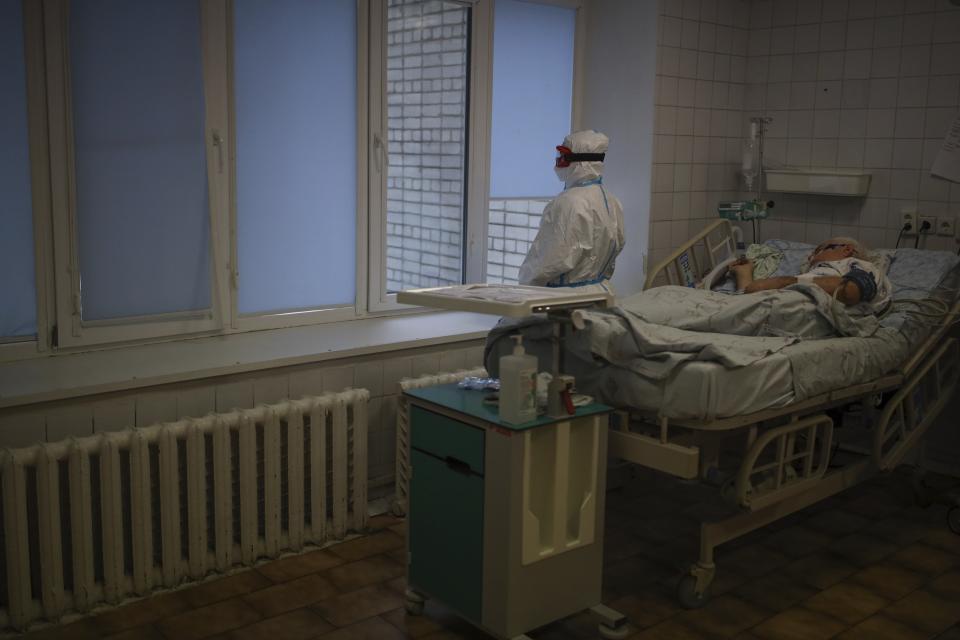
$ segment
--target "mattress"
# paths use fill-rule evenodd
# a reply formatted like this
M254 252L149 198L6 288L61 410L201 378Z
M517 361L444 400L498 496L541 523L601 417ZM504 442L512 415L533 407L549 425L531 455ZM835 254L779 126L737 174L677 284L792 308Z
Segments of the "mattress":
M745 366L731 368L716 362L690 361L676 367L667 379L654 379L597 357L584 335L568 334L564 339L562 370L576 377L578 390L612 406L651 411L671 419L708 421L777 408L853 384L867 382L897 369L922 343L935 326L935 319L904 312L901 304L881 319L881 327L874 336L803 340ZM960 258L948 252L902 249L887 253L894 300L937 298L950 305L957 297L957 288L960 283ZM537 355L541 363L552 362L552 327L537 317L509 326L509 331L521 330L527 350ZM796 274L813 246L782 242L775 245L785 253L777 275ZM487 369L496 372L496 360L503 351L500 343L505 331L494 330L488 343Z

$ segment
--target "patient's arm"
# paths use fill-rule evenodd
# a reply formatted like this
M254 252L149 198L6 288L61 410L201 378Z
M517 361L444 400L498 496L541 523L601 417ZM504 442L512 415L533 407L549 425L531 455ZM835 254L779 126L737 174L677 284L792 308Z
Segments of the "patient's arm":
M859 287L851 281L845 281L839 276L814 277L813 282L830 295L836 294L836 298L846 305L855 305L861 301L861 293ZM746 293L752 293L767 290L780 289L799 282L796 277L788 276L754 280L749 276L749 280L745 285L741 285L741 279L740 272L736 272L738 289L742 289Z

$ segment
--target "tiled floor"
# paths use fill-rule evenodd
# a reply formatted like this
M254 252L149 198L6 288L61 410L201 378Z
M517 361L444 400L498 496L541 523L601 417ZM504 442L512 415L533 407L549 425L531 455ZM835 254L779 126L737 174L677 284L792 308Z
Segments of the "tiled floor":
M681 611L673 597L674 584L697 550L697 517L715 508L703 500L716 494L696 485L683 485L650 476L639 477L608 496L605 583L605 601L631 618L635 640L723 638L803 640L823 638L897 640L932 638L960 640L960 538L945 527L945 507L915 507L905 475L896 473L853 490L725 546L717 554L718 574L711 603L697 611ZM423 617L408 617L403 610L403 521L382 517L375 519L370 535L305 555L285 559L192 588L159 595L73 624L37 631L28 638L87 638L192 640L201 638L362 640L488 638L430 602ZM530 634L540 640L576 640L598 637L593 617L583 613Z

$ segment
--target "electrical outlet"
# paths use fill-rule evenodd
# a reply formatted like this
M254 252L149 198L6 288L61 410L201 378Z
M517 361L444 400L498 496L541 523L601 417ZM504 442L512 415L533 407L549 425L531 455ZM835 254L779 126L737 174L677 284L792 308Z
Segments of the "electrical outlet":
M937 233L942 236L953 236L955 232L955 218L951 216L945 216L940 218L938 227L937 228Z
M903 235L916 235L918 226L916 212L914 209L901 209L902 219L902 224L901 228L904 228ZM906 225L910 225L910 229L905 229Z
M919 216L919 220L918 233L925 235L932 235L936 233L938 228L936 216ZM924 227L925 224L929 225L925 230Z

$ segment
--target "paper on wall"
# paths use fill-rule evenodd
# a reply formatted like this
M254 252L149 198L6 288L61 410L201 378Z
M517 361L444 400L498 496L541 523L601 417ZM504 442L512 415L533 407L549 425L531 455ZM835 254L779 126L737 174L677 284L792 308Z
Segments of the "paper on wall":
M931 174L956 182L960 183L960 115L958 115L951 124L949 128L931 169Z

